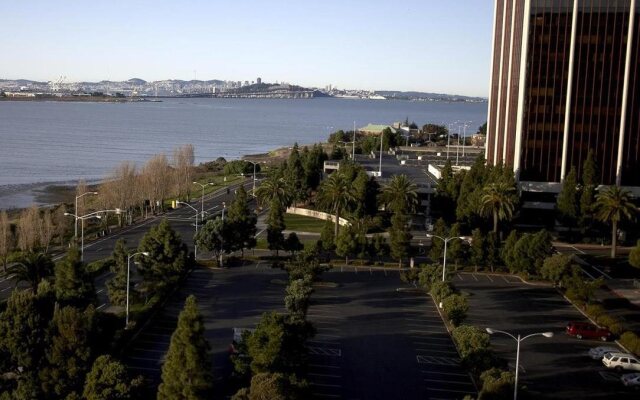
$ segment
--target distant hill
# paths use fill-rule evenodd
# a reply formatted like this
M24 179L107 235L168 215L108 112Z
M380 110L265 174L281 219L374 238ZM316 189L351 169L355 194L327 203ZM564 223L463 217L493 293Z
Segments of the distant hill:
M375 91L375 93L390 99L418 100L433 101L467 102L486 102L488 99L481 97L473 97L469 96L435 93L412 91Z

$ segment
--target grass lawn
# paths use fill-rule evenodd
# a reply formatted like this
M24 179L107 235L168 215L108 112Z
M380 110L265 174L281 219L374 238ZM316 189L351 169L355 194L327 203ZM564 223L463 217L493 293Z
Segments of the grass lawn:
M303 216L291 214L285 214L284 219L285 225L287 230L297 231L301 232L305 232L320 233L325 225L326 221L319 219Z

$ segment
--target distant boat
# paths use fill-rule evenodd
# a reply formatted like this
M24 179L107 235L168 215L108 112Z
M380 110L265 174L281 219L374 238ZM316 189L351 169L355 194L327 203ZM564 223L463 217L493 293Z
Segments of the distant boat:
M361 97L357 95L335 95L334 97L338 98L349 99L360 99Z
M370 95L368 98L368 99L373 100L386 100L386 97L379 95Z

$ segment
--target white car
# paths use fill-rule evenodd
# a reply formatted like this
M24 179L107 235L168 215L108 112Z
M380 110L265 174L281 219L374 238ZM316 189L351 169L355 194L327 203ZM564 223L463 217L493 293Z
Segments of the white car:
M626 353L615 352L613 353L607 353L603 356L602 361L604 365L608 368L612 368L618 370L633 370L640 371L640 361L634 356L630 354Z
M640 373L629 373L631 374L626 374L622 375L621 380L624 385L628 387L640 387Z
M588 354L592 359L597 360L601 360L606 353L617 352L621 352L619 351L621 350L616 347L610 346L601 346L590 349L588 352Z

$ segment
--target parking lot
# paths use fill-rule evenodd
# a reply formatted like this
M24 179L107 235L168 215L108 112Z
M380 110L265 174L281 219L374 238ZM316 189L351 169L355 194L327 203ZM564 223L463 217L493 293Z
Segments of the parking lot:
M590 348L603 345L600 341L580 340L567 336L564 332L567 321L588 321L585 317L571 305L554 288L528 285L516 277L510 276L468 273L461 273L456 275L453 282L458 289L469 294L470 311L466 323L483 328L489 327L522 336L539 332L552 331L555 335L549 339L542 337L534 337L521 342L520 367L520 383L527 386L534 397L557 398L581 398L596 399L627 398L631 392L620 383L619 378L620 374L607 369L598 361L588 357L587 352ZM516 342L507 336L495 333L491 338L493 347L500 356L509 360L512 370L515 366Z
M154 384L159 384L163 357L168 349L171 336L176 326L178 316L183 307L186 297L191 294L195 295L205 322L206 336L210 344L213 355L214 377L217 386L216 393L222 393L228 391L222 380L230 375L231 367L228 356L228 351L232 338L232 327L255 327L264 311L284 311L284 285L270 282L275 279L286 279L286 274L279 270L274 270L265 264L253 264L247 266L223 270L211 270L199 269L194 271L180 289L171 298L161 312L157 314L135 339L126 354L125 362L134 373L143 375Z
M422 292L400 281L397 271L371 270L367 268L346 268L342 271L336 270L323 274L323 280L338 283L337 287L317 288L309 312L309 319L317 326L318 334L310 343L311 361L309 378L314 396L318 399L456 399L476 392L469 376L459 365L460 361L454 346L432 301Z

